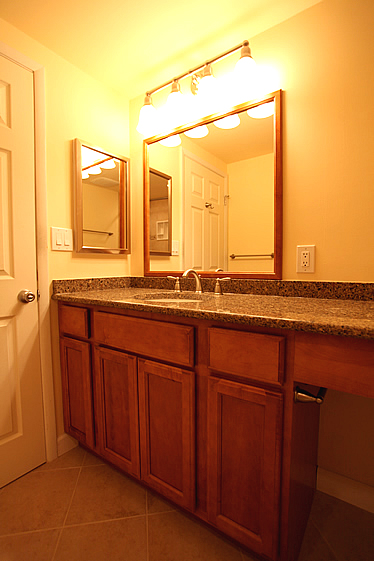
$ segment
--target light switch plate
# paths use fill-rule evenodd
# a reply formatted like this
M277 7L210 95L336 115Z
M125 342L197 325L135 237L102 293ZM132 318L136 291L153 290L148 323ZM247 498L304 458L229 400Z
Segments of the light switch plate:
M51 227L51 249L54 251L73 251L73 240L72 229L60 228L55 227Z
M179 240L172 240L172 255L176 255L175 256L179 255Z

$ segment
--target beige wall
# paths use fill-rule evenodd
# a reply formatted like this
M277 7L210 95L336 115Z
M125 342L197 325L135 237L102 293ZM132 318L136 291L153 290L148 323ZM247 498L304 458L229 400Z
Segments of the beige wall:
M229 164L227 168L229 180L229 192L230 196L229 205L228 230L228 254L265 254L274 252L274 188L274 154L270 153L265 155ZM243 264L246 271L274 272L274 261L269 259L229 260L229 271L243 271Z

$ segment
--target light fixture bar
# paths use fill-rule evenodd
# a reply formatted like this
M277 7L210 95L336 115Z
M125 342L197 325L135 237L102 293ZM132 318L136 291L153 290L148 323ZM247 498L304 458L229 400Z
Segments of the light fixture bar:
M189 71L176 77L153 89L146 92L146 96L150 96L156 92L161 90L170 85L174 82L176 82L188 76L192 75L198 71L202 69L207 65L211 64L231 54L240 49L249 45L249 41L245 40L240 44L211 59L210 59Z

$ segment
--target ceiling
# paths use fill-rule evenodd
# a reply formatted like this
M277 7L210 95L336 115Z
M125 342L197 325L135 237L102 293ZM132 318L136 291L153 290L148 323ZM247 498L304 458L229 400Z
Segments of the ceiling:
M203 0L111 0L7 0L1 0L0 5L0 17L36 40L82 70L121 94L127 99L131 99L160 84L215 56L308 8L322 0Z

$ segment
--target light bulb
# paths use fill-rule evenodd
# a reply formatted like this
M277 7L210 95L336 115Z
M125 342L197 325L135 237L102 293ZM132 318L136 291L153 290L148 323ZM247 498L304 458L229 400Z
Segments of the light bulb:
M85 180L83 179L88 179L89 177L89 172L88 174L87 170L82 170L82 179Z
M168 128L176 128L177 126L186 122L186 105L184 96L180 90L180 87L178 81L173 81L171 91L167 99L165 109L165 116L167 123Z
M187 137L194 138L202 138L208 135L209 131L208 127L205 125L201 125L189 130L184 133Z
M260 119L268 117L274 114L274 101L271 101L251 108L247 110L247 114L251 117L253 118Z
M217 102L217 83L215 78L212 73L211 65L207 64L204 68L203 72L203 76L200 80L198 87L197 99L199 107L199 113L204 116L214 113Z
M240 124L240 120L239 115L235 114L234 115L228 116L223 118L216 121L214 121L214 125L218 128L223 129L231 129L236 127Z
M251 51L247 41L245 41L241 50L241 57L236 63L234 72L235 92L235 96L238 103L257 96L255 94L257 86L257 65L251 55Z
M144 100L144 104L141 109L139 115L139 120L136 129L139 133L146 137L152 136L156 132L157 116L157 112L155 108L152 104L151 97L150 95L146 95Z

